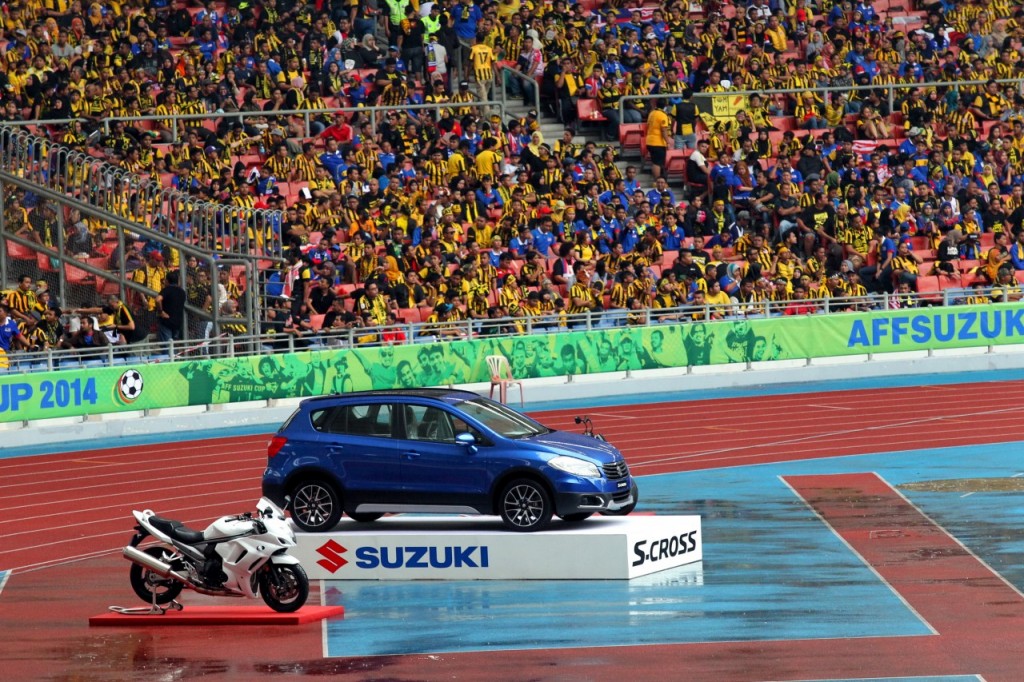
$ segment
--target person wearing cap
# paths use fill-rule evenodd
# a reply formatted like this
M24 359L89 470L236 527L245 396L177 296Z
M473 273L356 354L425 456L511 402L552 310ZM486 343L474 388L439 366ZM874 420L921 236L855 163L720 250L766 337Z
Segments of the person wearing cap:
M474 115L478 113L477 108L468 104L476 101L476 99L470 90L470 85L468 81L464 80L459 82L458 91L451 96L450 101L454 104L462 105L455 108L455 114L460 117Z

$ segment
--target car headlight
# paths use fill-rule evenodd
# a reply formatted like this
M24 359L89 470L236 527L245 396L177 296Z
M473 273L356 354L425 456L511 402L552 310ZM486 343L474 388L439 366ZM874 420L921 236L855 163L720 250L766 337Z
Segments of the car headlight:
M557 456L549 461L549 464L555 468L570 474L577 476L592 478L601 478L601 473L597 466L589 462L578 458L566 456Z

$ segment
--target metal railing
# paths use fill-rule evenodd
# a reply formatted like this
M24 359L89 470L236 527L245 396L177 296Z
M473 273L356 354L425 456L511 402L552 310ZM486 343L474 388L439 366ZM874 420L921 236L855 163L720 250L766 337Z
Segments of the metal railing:
M946 87L958 89L967 86L984 86L989 80L972 80L968 81L950 81L842 86L814 86L806 88L788 88L761 90L728 90L720 92L694 92L693 97L750 96L756 94L762 97L810 92L821 93L845 93L878 90L886 90L890 112L895 111L896 91L919 89L926 91L931 88ZM662 93L660 94L632 95L622 95L618 103L620 120L624 120L625 103L631 101L675 98L681 96L676 93ZM1024 78L1015 78L1011 79L995 79L999 85L1012 84L1017 85L1020 93L1024 94Z
M73 150L22 130L0 127L0 170L73 198L104 212L113 214L200 247L207 252L233 255L242 258L263 258L280 261L282 249L280 235L282 212L247 208L204 201L172 187L163 187L157 179L132 173L85 153Z
M497 108L500 115L505 116L505 104L498 99L466 103L406 103L399 105L381 105L354 107L339 107L320 109L294 109L271 111L258 111L216 112L197 114L148 115L129 117L108 117L99 122L104 132L109 134L112 124L119 121L128 124L140 122L171 121L172 142L178 140L179 122L197 121L202 122L227 118L230 123L240 122L244 125L251 123L256 127L273 128L282 124L269 121L277 116L303 120L302 138L314 137L309 126L315 118L321 116L332 116L338 113L368 115L375 134L380 114L400 110L406 111L439 110L469 106L483 109L493 107ZM36 126L65 125L76 121L89 122L84 118L66 118L62 119L40 119L24 121L0 121L0 129Z
M507 105L508 97L506 75L515 78L523 83L528 83L532 85L533 89L533 108L540 114L541 109L540 104L541 99L540 92L540 83L535 79L520 71L506 65L502 65L500 69L500 79L499 91L501 101Z
M48 350L37 352L16 352L9 354L10 372L33 372L93 366L162 362L195 358L216 358L298 352L307 350L352 348L462 340L475 337L498 338L571 331L592 331L625 326L651 326L663 324L682 324L782 316L793 301L766 301L755 304L685 306L676 308L635 310L613 309L568 316L561 320L554 314L535 317L510 317L438 323L414 323L389 326L355 327L314 331L232 336L212 330L209 334L185 341L141 343L82 350ZM990 296L993 288L979 289L948 289L942 292L901 296L881 294L855 298L800 299L797 304L814 308L814 314L839 314L891 310L908 307L895 301L911 301L915 307L930 305L959 305L967 302L969 296Z
M116 294L123 301L134 303L131 308L142 313L136 321L148 335L148 326L157 321L156 311L148 310L161 292L133 280L129 259L136 258L134 265L144 267L143 253L135 248L141 243L148 243L152 248L175 253L180 261L176 283L186 290L189 276L188 260L194 257L196 270L203 269L210 275L211 310L206 310L187 303L185 309L184 334L210 324L216 333L224 322L217 280L219 268L234 269L243 275L248 291L238 308L250 330L262 316L260 309L261 300L252 289L258 287L258 262L252 257L233 257L228 254L216 254L87 203L69 193L63 193L0 170L0 282L16 281L25 275L46 282L63 308L96 307L96 300L104 295ZM111 253L99 256L72 253L67 247L69 222L73 219L101 226L103 235L114 231ZM46 234L35 233L34 239L18 234L17 226L7 224L9 204L15 196L14 187L34 196L37 205L31 210L47 212L42 221Z

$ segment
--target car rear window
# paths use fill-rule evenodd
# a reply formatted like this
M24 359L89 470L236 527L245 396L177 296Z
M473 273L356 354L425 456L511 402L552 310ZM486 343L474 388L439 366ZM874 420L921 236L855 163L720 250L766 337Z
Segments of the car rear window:
M392 437L392 406L388 404L356 404L331 407L314 411L310 415L313 428L320 432L333 434L378 437Z

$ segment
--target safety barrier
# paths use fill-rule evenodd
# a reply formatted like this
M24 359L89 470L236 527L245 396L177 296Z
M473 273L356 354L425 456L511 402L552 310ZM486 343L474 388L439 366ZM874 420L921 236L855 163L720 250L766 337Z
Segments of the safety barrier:
M204 201L172 187L163 187L157 179L132 173L85 153L73 150L22 130L10 127L0 127L0 170L78 200L95 208L174 237L202 246L205 251L248 257L256 256L280 260L282 250L280 236L281 212L246 208Z
M920 89L925 90L942 87L955 88L959 90L972 86L984 86L989 80L971 80L969 81L952 81L840 86L813 86L805 88L788 88L757 90L740 90L728 89L718 92L695 92L693 97L711 100L713 105L715 98L746 97L756 94L764 98L776 95L795 95L809 92L816 93L843 93L885 90L890 111L896 111L896 91ZM625 104L630 101L641 101L678 98L680 94L662 93L640 95L623 95L618 102L619 121L624 120ZM1024 77L1011 79L996 79L997 84L1016 84L1020 92L1024 94ZM711 113L713 108L709 107L707 113Z
M122 365L0 376L0 422L299 397L368 389L398 389L486 382L489 378L486 357L497 354L507 356L514 376L523 379L627 371L790 360L909 351L989 347L1024 343L1024 308L1012 303L789 317L771 317L600 329L521 336L479 337L448 344L434 339L426 343L303 350L296 352L226 357L193 356L188 359L146 364L140 356L124 356ZM134 353L130 347L119 352Z
M17 282L25 275L47 283L50 292L64 308L92 307L101 295L116 295L123 301L137 300L136 309L144 311L136 322L141 328L156 320L149 304L160 292L143 283L136 283L128 266L129 257L138 259L133 265L144 267L141 250L135 251L136 245L145 244L175 256L180 260L177 283L186 288L187 260L194 257L196 270L202 269L215 278L219 269L226 269L238 280L256 286L260 263L251 255L216 254L85 202L70 192L63 193L0 170L0 282ZM184 325L186 330L199 331L210 325L213 334L219 333L222 321L218 287L210 286L211 310L186 305ZM23 235L20 226L7 224L15 187L32 195L36 204L29 216L33 238ZM88 229L90 243L94 236L102 238L110 253L100 256L77 252L77 248L69 243L70 235L81 227ZM259 297L246 295L240 306L241 321L251 330L261 317ZM31 354L25 354L26 365L20 367L15 354L15 371L24 371L46 361ZM100 227L94 234L92 224Z

